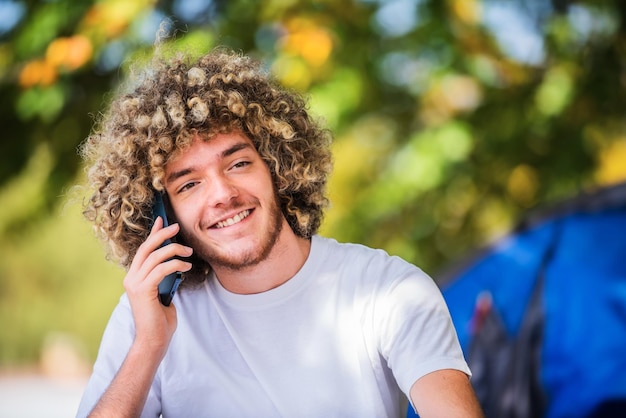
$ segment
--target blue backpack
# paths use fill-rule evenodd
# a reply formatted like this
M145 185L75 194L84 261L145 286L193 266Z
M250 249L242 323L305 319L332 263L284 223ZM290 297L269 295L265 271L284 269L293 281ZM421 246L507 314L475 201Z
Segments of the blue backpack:
M439 279L446 300L463 349L473 373L472 382L487 418L589 418L626 417L626 183L577 197L549 209L530 214L516 230Z

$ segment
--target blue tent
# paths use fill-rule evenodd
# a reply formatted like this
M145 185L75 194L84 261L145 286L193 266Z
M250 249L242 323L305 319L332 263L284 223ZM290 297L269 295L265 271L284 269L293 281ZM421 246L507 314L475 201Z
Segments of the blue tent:
M464 351L474 375L472 381L488 418L573 418L626 417L626 183L580 196L551 208L530 214L515 231L448 273L440 282Z

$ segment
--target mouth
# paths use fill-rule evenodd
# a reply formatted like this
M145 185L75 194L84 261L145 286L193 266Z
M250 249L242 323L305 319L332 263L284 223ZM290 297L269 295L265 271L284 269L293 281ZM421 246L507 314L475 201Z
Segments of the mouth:
M239 223L250 215L251 211L252 210L248 209L238 213L234 216L218 222L210 228L219 229L224 228Z

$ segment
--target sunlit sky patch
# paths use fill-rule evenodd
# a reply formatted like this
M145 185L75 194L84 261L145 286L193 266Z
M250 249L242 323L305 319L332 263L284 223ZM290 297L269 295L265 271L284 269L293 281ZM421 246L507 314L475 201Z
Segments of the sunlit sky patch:
M0 0L0 36L12 29L17 25L24 15L25 11L25 7L22 2L7 0Z
M523 10L521 2L494 0L481 1L483 12L483 23L493 34L505 54L516 61L532 64L539 64L545 59L545 53L542 34L529 10ZM427 16L422 16L420 6L424 0L360 0L360 2L370 4L378 4L379 8L375 15L373 24L382 36L395 37L405 35L420 25ZM549 1L545 0L545 4L535 3L533 12L541 14L551 11Z
M165 21L165 15L160 11L156 10L152 10L140 16L141 18L132 23L131 30L136 41L143 44L153 44L161 23ZM129 48L128 39L114 39L106 44L102 49L98 58L96 66L99 71L106 72L111 71L119 67L124 59Z
M167 18L160 10L152 10L148 13L145 13L137 23L138 24L133 24L133 30L140 42L147 43L154 43L155 38L161 24Z
M504 1L486 1L483 5L483 24L493 33L496 40L504 52L511 58L520 62L531 64L540 64L545 58L545 52L542 35L538 30L533 19L526 11L522 10L519 2Z
M578 37L578 43L584 43L595 37L602 37L611 36L619 27L618 17L605 11L600 10L573 4L568 8L568 18Z
M419 24L420 20L419 6L424 0L390 0L390 1L380 1L380 7L376 13L375 20L375 26L384 36L401 36L411 31Z
M213 14L214 3L213 0L178 0L173 3L174 13L182 19L189 22L200 21L204 21Z

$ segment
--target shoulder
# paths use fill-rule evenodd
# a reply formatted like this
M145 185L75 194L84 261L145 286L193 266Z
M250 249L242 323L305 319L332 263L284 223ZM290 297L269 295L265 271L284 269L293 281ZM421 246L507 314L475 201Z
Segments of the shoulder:
M320 245L324 247L324 251L317 251L319 258L316 262L317 273L321 276L331 277L337 285L363 296L368 300L377 300L377 303L396 305L401 301L407 300L412 303L423 304L427 301L427 305L439 300L441 296L440 290L434 280L418 267L397 256L393 256L381 249L371 248L360 244L348 243L340 243L331 239L317 237L313 245Z
M428 277L420 268L397 256L390 255L382 249L378 249L355 243L342 243L332 239L319 236L313 236L313 244L320 259L327 267L341 270L347 268L354 275L382 275L386 277L403 277L409 275L416 275L422 277Z

